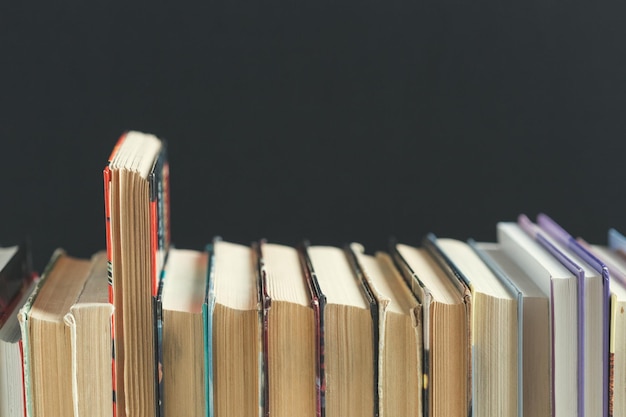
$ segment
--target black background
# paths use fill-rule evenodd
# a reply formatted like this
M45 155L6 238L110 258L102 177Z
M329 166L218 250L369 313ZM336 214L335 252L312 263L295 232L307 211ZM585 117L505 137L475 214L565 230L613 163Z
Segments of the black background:
M625 157L626 153L626 8L623 2L588 5L581 2L533 1L389 1L255 2L251 1L132 3L124 1L0 3L0 196L0 243L10 245L29 235L33 245L37 268L41 269L56 246L83 257L105 247L102 170L118 136L128 128L150 132L168 140L171 166L172 235L177 246L200 249L216 234L243 244L262 237L292 245L305 236L314 244L364 243L369 250L384 249L389 235L416 245L429 230L441 236L495 240L495 222L546 211L572 233L602 244L609 226L626 231Z

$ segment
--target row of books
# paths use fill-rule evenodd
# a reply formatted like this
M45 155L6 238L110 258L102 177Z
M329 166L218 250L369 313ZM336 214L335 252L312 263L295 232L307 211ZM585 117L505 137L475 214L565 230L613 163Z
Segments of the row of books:
M540 214L538 226L522 215L518 223L504 222L497 225L498 243L464 242L427 235L421 248L392 242L387 253L368 255L358 243L341 248L303 244L296 248L262 241L249 246L216 240L203 251L169 248L160 290L156 324L156 400L148 413L170 416L302 415L457 416L477 415L538 416L624 415L626 411L626 324L623 311L626 304L626 237L611 229L608 246L591 245L571 237L546 216ZM0 291L2 304L0 330L0 416L114 416L110 399L113 383L111 370L113 305L109 303L106 254L97 252L91 259L78 259L56 250L40 278L33 274L26 245L0 249Z
M300 415L331 416L605 416L626 414L626 238L612 229L607 246L592 245L573 237L546 215L539 215L534 223L522 214L517 221L497 224L497 243L465 242L428 235L420 248L392 242L387 251L370 255L356 242L341 248L302 243L295 247L260 241L248 246L216 239L203 250L176 249L169 244L169 169L165 144L155 136L129 131L118 140L104 172L107 251L86 259L75 259L58 249L40 277L33 273L26 245L0 249L0 417L67 416L287 416Z

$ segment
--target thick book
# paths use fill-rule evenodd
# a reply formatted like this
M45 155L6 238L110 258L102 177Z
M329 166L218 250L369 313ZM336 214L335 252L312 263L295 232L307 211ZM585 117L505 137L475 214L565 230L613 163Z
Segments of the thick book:
M537 417L549 417L551 413L550 388L550 354L551 350L550 329L549 294L542 291L534 282L531 277L508 256L498 243L475 242L471 239L470 244L479 256L517 300L518 306L518 399L519 416L529 415Z
M226 417L249 416L260 417L263 413L261 377L262 373L260 313L257 288L257 261L252 249L246 246L217 239L208 248L208 275L207 294L203 314L206 329L205 344L205 359L204 364L207 370L207 409L209 417L214 416ZM202 362L195 365L201 366Z
M447 266L470 290L472 301L471 317L472 375L472 414L478 416L488 415L509 416L517 416L518 411L517 370L518 345L517 338L517 301L494 275L474 252L467 243L452 239L445 239L429 234L425 241L425 246L440 263Z
M446 273L428 253L425 249L392 242L389 248L397 269L401 272L406 284L411 290L422 307L422 334L423 356L422 364L423 382L423 416L451 416L464 417L471 414L471 361L470 330L471 296L468 288L451 274ZM453 392L453 397L446 394Z
M0 417L25 417L25 395L23 379L23 349L20 329L17 317L17 313L27 300L34 287L35 275L32 270L31 256L29 246L25 243L18 246L0 248Z
M162 296L162 344L163 375L163 408L165 417L185 415L202 417L206 415L205 400L205 368L203 364L205 351L204 338L206 330L203 320L202 311L206 293L207 253L193 250L170 248L163 275Z
M159 279L169 246L169 169L165 144L153 135L130 131L121 136L114 148L104 172L104 186L107 252L109 260L110 300L115 309L112 327L115 340L113 368L114 376L114 407L117 417L156 416L161 412L158 391L159 376L157 362L156 299Z
M609 345L609 307L610 296L608 268L551 218L544 214L538 214L537 219L537 224L572 261L580 266L584 270L583 304L582 308L583 316L583 376L578 383L583 386L583 410L585 416L608 416L608 399L609 365L608 361Z
M91 260L71 257L61 250L56 250L30 297L19 311L18 318L24 343L24 372L26 391L27 416L95 416L110 417L114 413L110 400L112 381L110 361L111 353L110 327L112 307L108 302L108 291L106 258L104 253L96 254Z
M395 267L392 259L387 253L379 252L373 256L365 254L364 248L358 244L353 244L349 247L355 270L370 287L378 305L378 350L377 354L378 368L377 388L379 417L393 416L422 417L422 321L421 306Z
M317 411L315 353L315 317L311 302L311 295L307 287L297 251L292 247L260 241L257 246L259 255L262 259L262 273L265 277L266 289L271 305L267 313L266 335L267 339L268 407L272 416L290 417L294 415L315 415Z
M519 224L512 222L502 222L497 224L497 239L503 250L533 281L543 292L549 294L551 331L550 335L551 345L550 355L551 359L551 415L557 417L569 417L578 415L577 401L578 393L578 349L577 288L577 278L552 255L551 251L557 251L547 241L544 246L537 241L543 239L541 234L530 237Z
M64 317L64 322L69 329L70 337L72 373L72 389L74 412L74 417L100 416L105 417L112 417L113 409L110 399L112 383L111 363L110 359L112 354L111 331L111 320L113 312L113 307L108 300L107 260L106 252L102 251L93 255L89 273L83 288L75 303L71 306L68 313Z
M353 271L347 252L339 248L327 246L311 246L305 244L301 247L304 266L308 269L307 276L315 281L313 285L319 289L325 302L323 306L323 323L320 355L319 360L324 371L324 381L322 385L324 404L324 412L327 417L350 417L373 416L377 412L375 399L377 391L375 380L375 371L377 364L375 357L376 348L374 334L378 326L373 318L379 314L371 307L376 302Z

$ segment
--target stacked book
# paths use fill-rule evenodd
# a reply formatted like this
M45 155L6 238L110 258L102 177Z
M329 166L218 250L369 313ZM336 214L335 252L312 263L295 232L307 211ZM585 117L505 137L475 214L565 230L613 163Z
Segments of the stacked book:
M290 246L260 240L247 246L215 238L202 250L177 249L169 243L169 169L165 144L153 135L129 131L120 138L105 169L106 250L88 259L73 258L59 248L39 277L32 272L28 244L0 249L0 417L273 416L359 417L430 416L626 416L626 237L611 229L607 245L593 245L571 235L548 216L540 214L534 222L522 214L515 222L497 223L497 242L464 241L427 235L419 248L391 240L386 251L369 254L358 242L339 247L313 245L306 241Z

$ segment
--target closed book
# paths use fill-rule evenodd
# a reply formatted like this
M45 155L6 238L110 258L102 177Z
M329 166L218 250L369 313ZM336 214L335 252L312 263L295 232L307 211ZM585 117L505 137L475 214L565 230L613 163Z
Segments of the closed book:
M551 254L550 250L542 245L534 238L527 234L519 224L512 222L502 222L497 224L497 240L506 255L522 269L544 293L549 294L551 330L550 334L551 348L550 354L551 360L551 415L558 417L569 417L578 415L577 399L578 395L578 347L577 290L577 278Z
M507 288L518 301L518 378L519 416L530 415L538 417L547 417L551 415L550 387L550 353L551 349L550 330L549 295L541 290L527 273L521 268L505 253L500 244L470 241L470 244L485 263Z
M471 295L468 288L452 274L447 274L425 249L402 244L392 244L390 250L398 270L402 273L405 282L422 306L423 381L423 416L452 416L465 417L471 413L471 352L470 337Z
M379 251L373 256L365 254L363 246L353 243L350 248L357 274L360 274L370 287L378 305L378 350L377 354L378 368L377 388L379 417L392 416L422 416L422 323L421 306L396 268L390 255Z
M205 350L205 366L207 370L208 404L208 416L230 417L262 415L264 408L262 397L261 377L262 373L260 311L258 300L256 259L251 247L216 239L209 247L208 285L207 296L203 315L207 331Z
M113 372L114 394L113 399L117 417L152 417L161 413L159 398L156 317L157 293L159 280L169 245L169 169L165 144L153 135L129 130L120 137L112 152L104 172L104 189L107 253L110 266L110 301L115 307L113 324L114 348Z
M71 257L61 250L57 250L53 255L36 287L18 314L24 346L24 366L27 406L27 416L84 416L111 417L113 410L110 400L112 382L110 365L111 349L110 329L112 308L108 301L106 277L106 263L104 253L94 256L91 260Z
M447 266L471 290L472 306L471 314L472 378L472 406L473 414L479 416L493 415L504 416L516 416L518 412L517 370L518 347L517 334L517 301L472 250L467 243L452 239L440 239L431 234L425 239L425 246L440 263Z
M325 300L323 311L323 327L321 331L323 335L321 364L324 370L324 412L327 417L358 417L376 414L376 397L375 369L377 365L375 358L376 346L374 336L377 329L374 318L378 314L372 310L373 299L354 272L346 251L339 248L328 246L311 246L304 244L302 252L309 276L313 278Z
M206 329L203 322L202 312L206 291L207 253L193 250L171 248L168 255L163 276L163 285L161 297L162 323L163 408L165 417L185 415L202 417L206 415L205 390L204 341Z

